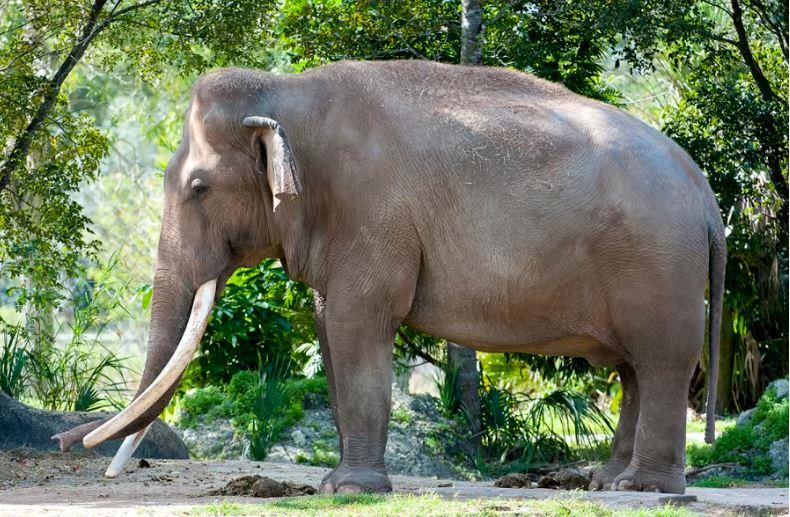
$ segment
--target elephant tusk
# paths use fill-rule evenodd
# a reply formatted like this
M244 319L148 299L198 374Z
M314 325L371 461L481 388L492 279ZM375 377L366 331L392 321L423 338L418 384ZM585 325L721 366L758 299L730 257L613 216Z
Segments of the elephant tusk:
M120 474L146 435L152 424L148 424L144 429L126 437L114 457L111 463L105 473L105 477L113 478Z
M84 448L91 448L96 446L115 435L142 415L176 383L192 359L204 332L212 309L216 289L217 279L212 279L202 285L197 289L189 319L179 344L168 362L159 374L143 393L134 399L127 407L101 426L88 434L83 439Z

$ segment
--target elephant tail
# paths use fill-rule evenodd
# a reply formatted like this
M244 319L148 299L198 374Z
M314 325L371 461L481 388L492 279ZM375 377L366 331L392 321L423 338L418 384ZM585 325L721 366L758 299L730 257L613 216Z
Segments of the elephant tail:
M706 425L705 440L708 444L715 442L715 417L719 358L720 336L723 302L726 259L727 254L724 230L718 209L716 206L714 219L709 221L709 330L708 335L709 355L708 384L706 408Z

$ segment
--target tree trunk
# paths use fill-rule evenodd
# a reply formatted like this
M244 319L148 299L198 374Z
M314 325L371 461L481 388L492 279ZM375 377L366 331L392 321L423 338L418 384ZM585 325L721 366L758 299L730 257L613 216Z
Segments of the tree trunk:
M448 341L447 359L449 368L458 368L458 374L456 388L456 396L469 419L476 449L480 452L481 442L481 405L479 393L479 382L478 363L475 351ZM462 0L462 28L460 60L460 65L477 66L482 65L483 20L483 11L479 0Z
M481 405L478 387L479 383L478 363L475 351L448 341L447 358L448 368L458 370L455 392L456 399L460 402L461 408L469 419L472 434L473 434L475 447L479 450L481 443Z
M735 338L732 325L732 314L726 303L723 306L720 345L720 358L717 384L716 409L716 414L723 414L731 411L732 399L732 379L735 345Z
M482 65L483 27L483 11L479 0L462 0L462 29L461 42L460 65L478 66Z

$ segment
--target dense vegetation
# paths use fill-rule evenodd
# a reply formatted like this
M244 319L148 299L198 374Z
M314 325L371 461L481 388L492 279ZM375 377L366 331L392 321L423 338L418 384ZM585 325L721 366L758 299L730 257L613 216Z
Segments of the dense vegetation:
M455 63L462 57L461 2L450 0L401 2L341 0L231 1L25 0L0 3L0 214L0 389L29 403L53 409L95 409L123 404L127 381L134 381L146 322L159 209L162 169L178 140L188 86L200 72L226 65L251 66L290 74L338 59L425 59ZM766 443L788 431L771 424L783 410L762 393L770 381L788 372L788 190L787 186L788 122L788 15L786 3L745 0L678 2L670 0L490 1L482 2L482 65L507 66L565 84L571 90L629 110L676 139L703 168L717 196L728 231L728 261L718 412L736 412L759 404L756 416L771 431L766 435L737 428L725 434L715 446L690 452L691 463L743 461L736 441L763 452L743 465L756 472L763 468ZM312 316L312 296L306 286L288 280L277 262L267 261L257 267L236 272L217 305L198 356L189 369L171 410L179 406L187 421L200 413L233 419L235 427L250 437L251 455L262 458L282 431L298 419L304 390L325 391ZM482 429L476 467L555 460L576 455L563 444L567 434L595 449L594 436L609 425L603 412L616 413L619 389L616 373L593 369L582 360L508 354L482 356L479 390ZM396 364L400 371L426 361L446 372L438 380L439 406L463 433L468 413L458 399L453 366L447 362L444 342L402 326L396 337ZM707 359L703 357L690 389L690 404L700 410Z

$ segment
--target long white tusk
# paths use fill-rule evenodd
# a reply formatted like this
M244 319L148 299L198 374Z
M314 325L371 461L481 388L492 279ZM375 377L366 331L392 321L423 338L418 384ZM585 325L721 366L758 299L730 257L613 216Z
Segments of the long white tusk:
M201 285L197 290L187 326L177 347L172 356L160 373L144 392L137 397L123 410L114 417L84 437L83 444L86 449L98 445L122 430L129 424L142 415L174 385L190 362L198 346L206 327L213 304L217 280L213 279Z
M148 424L144 429L126 437L114 457L111 463L105 473L105 477L113 478L120 474L146 435L152 424Z

